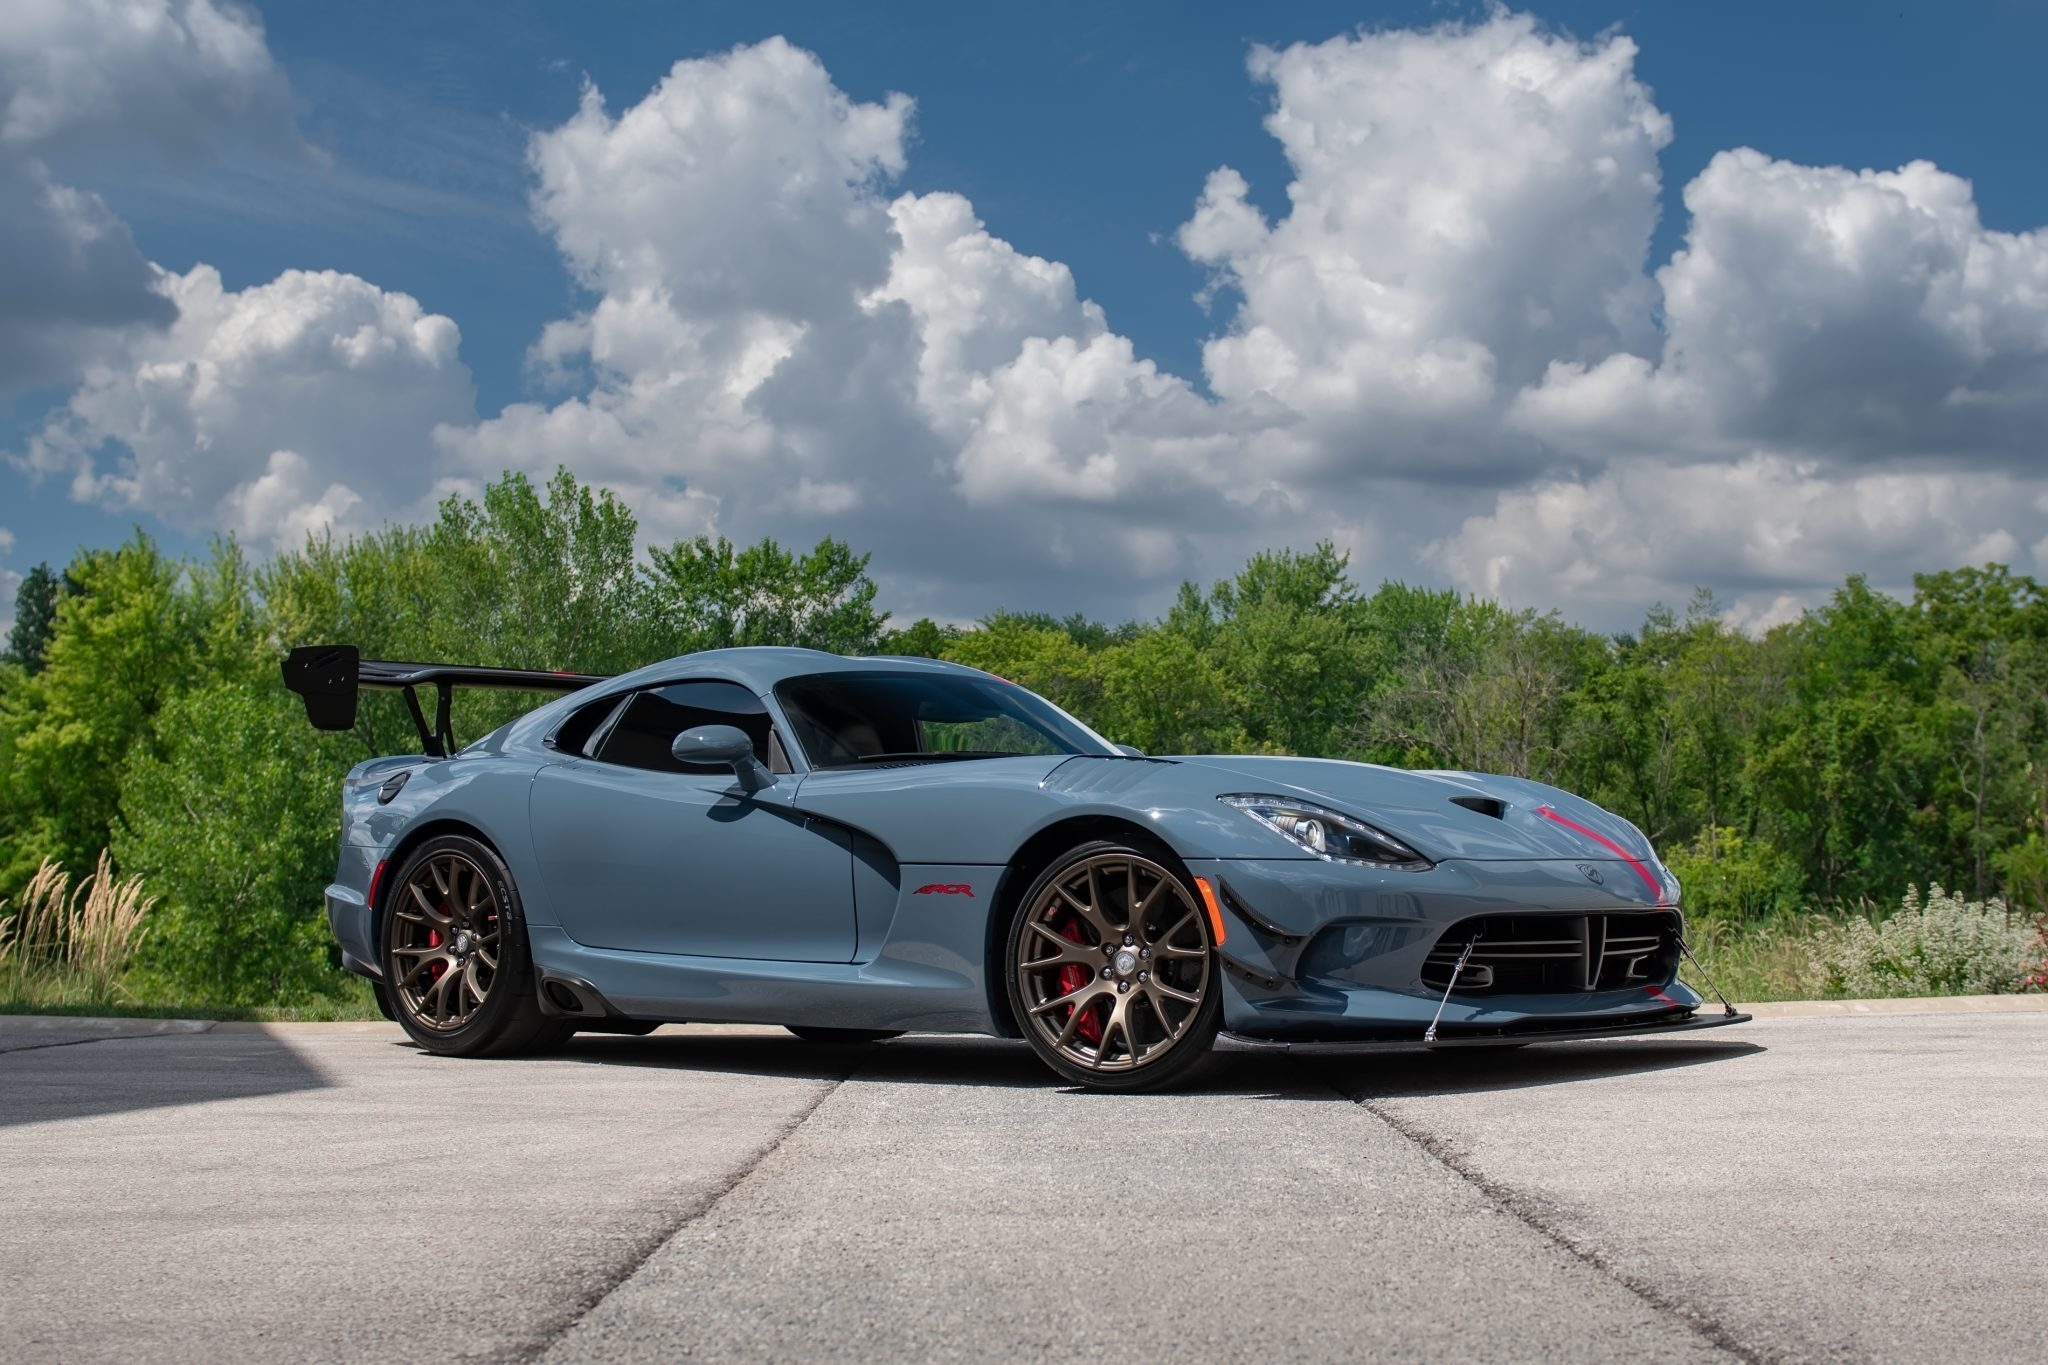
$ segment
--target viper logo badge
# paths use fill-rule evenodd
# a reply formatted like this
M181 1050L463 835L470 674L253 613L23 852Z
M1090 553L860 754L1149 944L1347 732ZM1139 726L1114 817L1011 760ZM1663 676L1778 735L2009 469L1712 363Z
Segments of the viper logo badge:
M1595 885L1604 885L1604 877L1598 868L1588 863L1579 863L1576 868L1583 874Z
M964 884L950 884L932 883L919 887L915 893L919 895L936 894L974 896L970 885Z

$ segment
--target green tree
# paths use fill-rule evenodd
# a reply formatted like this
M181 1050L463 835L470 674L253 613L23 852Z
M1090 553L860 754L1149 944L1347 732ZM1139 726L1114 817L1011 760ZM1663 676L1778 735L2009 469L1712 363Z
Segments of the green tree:
M1251 746L1239 718L1243 706L1214 662L1185 635L1168 629L1150 629L1104 651L1099 657L1100 697L1092 724L1113 739L1156 754L1242 752Z
M957 638L961 632L957 627L939 625L929 618L921 618L905 629L886 632L878 642L874 652L883 655L941 658L949 642Z
M61 596L41 671L10 686L0 701L0 848L6 855L0 888L15 889L43 856L51 856L73 868L91 867L120 821L120 775L132 752L154 750L159 741L158 712L208 667L247 666L255 651L246 564L231 542L217 543L212 559L195 570L167 556L140 530L118 549L85 551L67 572L75 587Z
M1102 658L1079 644L1063 629L1036 624L1024 618L999 613L983 620L977 630L963 632L945 645L944 658L1007 678L1044 696L1092 724L1101 715Z
M162 708L159 744L137 748L121 773L122 818L113 839L113 852L124 872L140 874L161 903L143 960L181 999L226 1006L264 1005L335 990L342 979L330 963L330 946L321 912L322 888L332 870L338 818L336 775L348 760L308 726L294 699L272 684L221 682L181 694Z
M827 538L807 554L797 556L768 538L743 550L724 538L699 537L650 552L647 577L653 598L652 611L667 653L752 645L794 646L847 654L875 653L888 616L873 609L877 588L866 572L869 556L855 554L845 543Z
M1251 744L1285 753L1326 755L1343 752L1368 658L1368 644L1356 589L1347 576L1348 558L1325 541L1306 553L1287 550L1257 554L1235 578L1216 583L1205 600L1185 586L1166 627L1183 632L1193 646L1209 654L1229 693L1239 699L1241 727Z
M61 581L47 563L37 563L24 577L16 592L15 619L9 638L7 656L22 667L25 673L33 675L41 670L48 641L54 629L57 603L62 591Z

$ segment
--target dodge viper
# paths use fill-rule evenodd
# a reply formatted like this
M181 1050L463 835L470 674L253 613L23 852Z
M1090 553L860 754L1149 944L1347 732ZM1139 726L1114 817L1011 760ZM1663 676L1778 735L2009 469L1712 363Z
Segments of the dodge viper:
M741 648L688 655L615 677L363 660L350 645L294 649L283 672L318 728L353 729L363 688L403 691L423 752L361 762L344 779L339 867L325 904L345 967L372 980L380 1005L427 1051L470 1056L547 1048L579 1030L642 1033L669 1021L772 1023L819 1043L879 1040L913 1030L1019 1036L1059 1075L1089 1088L1140 1089L1176 1082L1217 1049L1326 1050L1519 1044L1544 1039L1666 1034L1743 1021L1731 1006L1716 1014L1677 976L1685 948L1679 886L1632 823L1566 792L1525 779L1282 756L1151 756L1111 742L1049 701L992 674L924 658L847 658L801 649ZM462 686L563 694L458 750L450 726L450 698Z

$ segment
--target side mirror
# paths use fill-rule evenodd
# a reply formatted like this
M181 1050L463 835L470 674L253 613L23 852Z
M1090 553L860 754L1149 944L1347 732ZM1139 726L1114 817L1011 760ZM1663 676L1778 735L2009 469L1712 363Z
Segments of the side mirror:
M713 764L731 766L743 790L750 794L772 785L775 779L755 756L751 739L741 730L733 726L711 725L693 728L680 733L672 743L672 753L677 761L690 764Z

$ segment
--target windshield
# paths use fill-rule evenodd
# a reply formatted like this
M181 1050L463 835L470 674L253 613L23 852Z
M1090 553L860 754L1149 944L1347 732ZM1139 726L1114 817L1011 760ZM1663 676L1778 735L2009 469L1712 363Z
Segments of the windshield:
M1115 751L1080 722L1028 690L987 676L898 672L816 674L783 681L776 690L794 734L814 768L833 768L1030 755L1108 754Z

